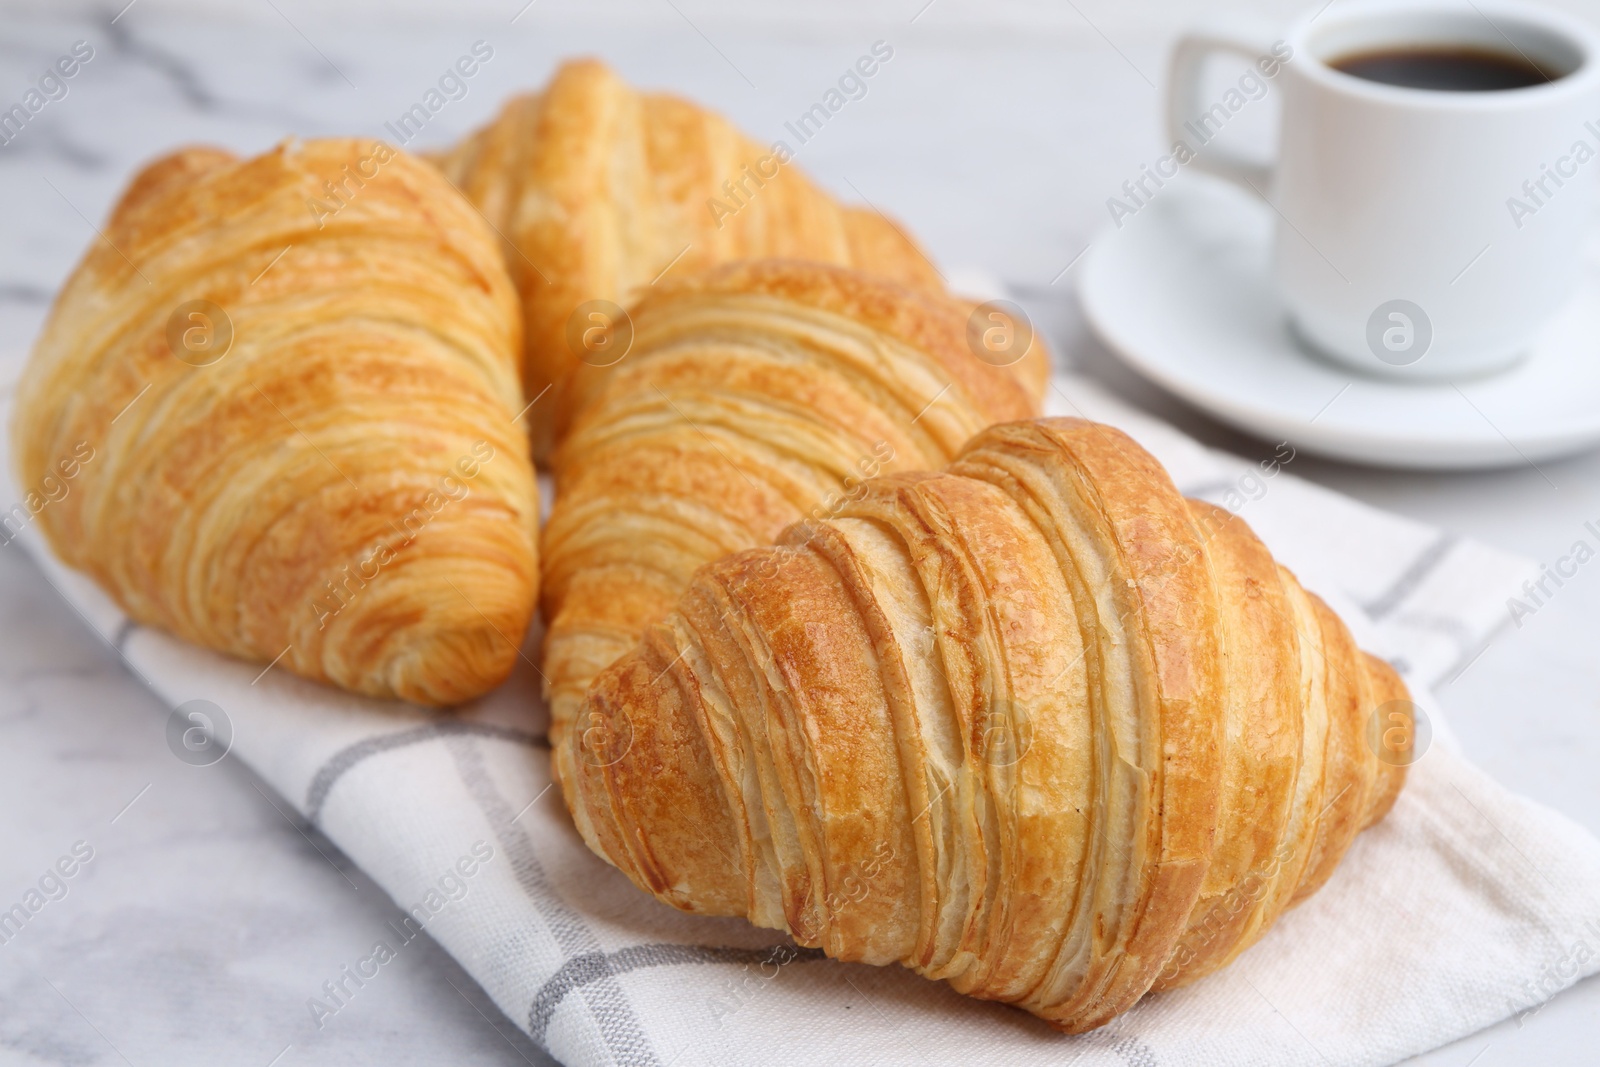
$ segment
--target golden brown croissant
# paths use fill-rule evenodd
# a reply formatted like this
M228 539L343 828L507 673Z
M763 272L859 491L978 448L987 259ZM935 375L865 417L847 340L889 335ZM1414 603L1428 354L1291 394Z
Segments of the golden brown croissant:
M756 144L714 112L670 95L638 93L596 59L565 62L542 92L512 98L493 122L434 160L511 244L505 258L523 300L526 329L525 387L531 399L562 379L580 361L566 331L576 308L589 300L624 301L663 275L680 276L725 262L764 257L790 257L855 267L935 290L940 277L919 250L895 225L874 211L843 207L809 181L790 160L791 149ZM537 449L543 455L566 416L566 403L556 390L532 410Z
M676 283L662 282L634 309L632 350L612 368L584 367L570 381L575 423L555 457L557 500L543 535L545 644L544 668L556 737L571 722L594 675L633 645L644 626L668 611L698 566L728 553L770 542L784 527L808 514L827 515L867 477L882 471L933 467L948 461L971 435L992 422L1034 415L1048 375L1048 355L1036 341L1003 368L976 358L967 341L971 304L922 293L841 268L794 262L732 264Z
M36 511L35 519L62 560L89 573L134 618L214 649L366 693L430 704L450 704L486 691L508 674L535 601L537 500L520 411L517 303L493 233L432 167L374 141L324 140L285 145L247 162L213 149L191 148L159 160L138 175L61 294L18 387L12 430L21 484L67 489Z
M877 477L830 519L795 524L776 546L728 557L700 571L674 611L597 680L564 747L568 804L588 845L661 900L696 914L744 916L843 960L901 964L971 995L1016 1004L1073 1033L1104 1024L1153 988L1179 985L1222 966L1260 936L1286 907L1321 886L1358 831L1384 816L1403 783L1402 760L1381 761L1364 736L1373 709L1407 694L1392 669L1357 650L1342 622L1277 564L1240 519L1180 496L1156 461L1120 432L1076 419L1000 424L977 436L945 471Z

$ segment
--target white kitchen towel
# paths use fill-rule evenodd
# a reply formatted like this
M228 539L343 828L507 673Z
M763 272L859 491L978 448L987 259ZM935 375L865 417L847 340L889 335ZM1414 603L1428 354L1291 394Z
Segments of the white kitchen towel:
M1321 1067L1388 1063L1465 1035L1534 1005L1600 965L1600 842L1568 820L1506 791L1463 760L1441 733L1418 762L1393 813L1356 843L1329 883L1226 970L1178 992L1150 997L1104 1030L1064 1037L1021 1011L970 1000L901 969L838 964L739 921L690 918L648 898L582 846L551 783L532 659L501 690L451 715L348 696L272 669L232 661L129 622L89 580L57 563L22 509L0 534L24 543L62 593L172 708L203 711L231 735L231 758L242 759L389 893L398 907L389 935L351 970L372 975L423 928L458 959L508 1015L562 1062L573 1065L899 1064L1260 1065ZM1533 569L1529 563L1359 504L1296 479L1292 442L1247 461L1212 452L1077 379L1057 378L1050 406L1122 426L1166 463L1180 489L1238 510L1286 563L1344 614L1365 646L1400 663L1429 714L1428 688L1468 662L1507 616L1505 600ZM336 991L307 1000L307 1027L335 1026L346 999ZM175 746L197 719L168 720ZM4 462L4 501L21 501Z

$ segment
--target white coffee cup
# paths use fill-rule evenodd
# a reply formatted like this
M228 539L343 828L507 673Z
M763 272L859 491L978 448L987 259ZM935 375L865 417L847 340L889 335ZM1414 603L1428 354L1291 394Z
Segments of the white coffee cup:
M1484 374L1514 362L1576 289L1600 178L1600 39L1583 22L1536 7L1492 0L1343 0L1301 20L1278 46L1282 100L1277 160L1266 164L1212 147L1200 151L1191 165L1237 182L1269 202L1276 214L1275 270L1278 286L1299 336L1321 352L1352 368L1384 376L1440 380ZM1458 91L1402 87L1344 73L1333 65L1351 57L1391 51L1458 48L1522 57L1544 69L1554 80L1524 88ZM1200 96L1204 63L1218 52L1269 59L1273 45L1218 33L1194 33L1181 39L1172 57L1167 117L1170 135L1194 147L1194 121L1213 105Z

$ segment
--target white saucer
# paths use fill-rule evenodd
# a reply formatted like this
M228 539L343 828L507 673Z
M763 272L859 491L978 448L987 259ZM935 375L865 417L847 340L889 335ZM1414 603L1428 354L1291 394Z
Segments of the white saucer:
M1450 383L1410 384L1367 378L1310 355L1292 335L1269 271L1273 217L1271 208L1228 184L1194 173L1166 187L1129 220L1096 238L1083 266L1079 290L1089 324L1106 344L1145 376L1225 422L1271 441L1288 440L1310 452L1389 468L1456 469L1508 466L1571 453L1600 445L1600 266L1592 256L1578 295L1546 329L1519 364L1493 376Z

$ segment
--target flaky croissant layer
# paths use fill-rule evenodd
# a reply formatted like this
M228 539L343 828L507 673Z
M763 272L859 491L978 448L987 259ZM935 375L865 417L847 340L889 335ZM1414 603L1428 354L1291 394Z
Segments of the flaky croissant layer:
M788 257L863 269L935 292L942 288L939 275L910 238L874 209L844 207L807 178L791 155L798 145L762 145L745 136L717 113L672 95L638 92L597 59L565 61L542 91L510 99L494 121L432 160L486 216L507 241L506 262L522 298L526 323L525 385L530 398L552 391L530 413L540 459L571 412L562 384L586 353L570 339L569 324L580 306L592 301L627 302L664 277L679 278L727 262L767 257Z
M290 143L248 161L205 147L182 150L143 169L63 290L18 386L12 432L21 484L36 486L82 449L94 457L75 469L69 492L40 510L36 521L62 560L89 573L134 618L205 646L368 694L431 704L455 703L491 689L509 673L535 601L537 498L520 412L518 305L493 232L434 169L380 142L335 139Z
M1043 343L1034 338L1014 362L998 366L976 357L967 340L972 303L920 292L845 268L795 261L771 260L731 264L691 278L664 281L633 309L633 339L626 357L609 367L583 367L570 381L574 423L555 456L556 502L543 533L544 663L554 739L565 733L596 673L634 645L644 627L669 611L699 565L765 543L806 514L825 515L871 474L936 467L950 460L969 437L990 423L1033 415L1049 369Z
M744 916L843 960L901 964L973 996L1014 1003L1073 1033L1102 1025L1154 988L1177 986L1223 966L1327 878L1358 832L1384 815L1404 776L1365 743L1372 709L1406 694L1393 670L1357 649L1342 622L1275 561L1239 518L1180 496L1157 462L1120 432L1076 419L1001 424L978 435L945 471L878 477L833 518L790 526L777 547L744 552L702 569L673 612L595 682L575 728L563 738L566 799L589 846L662 901L695 913Z

